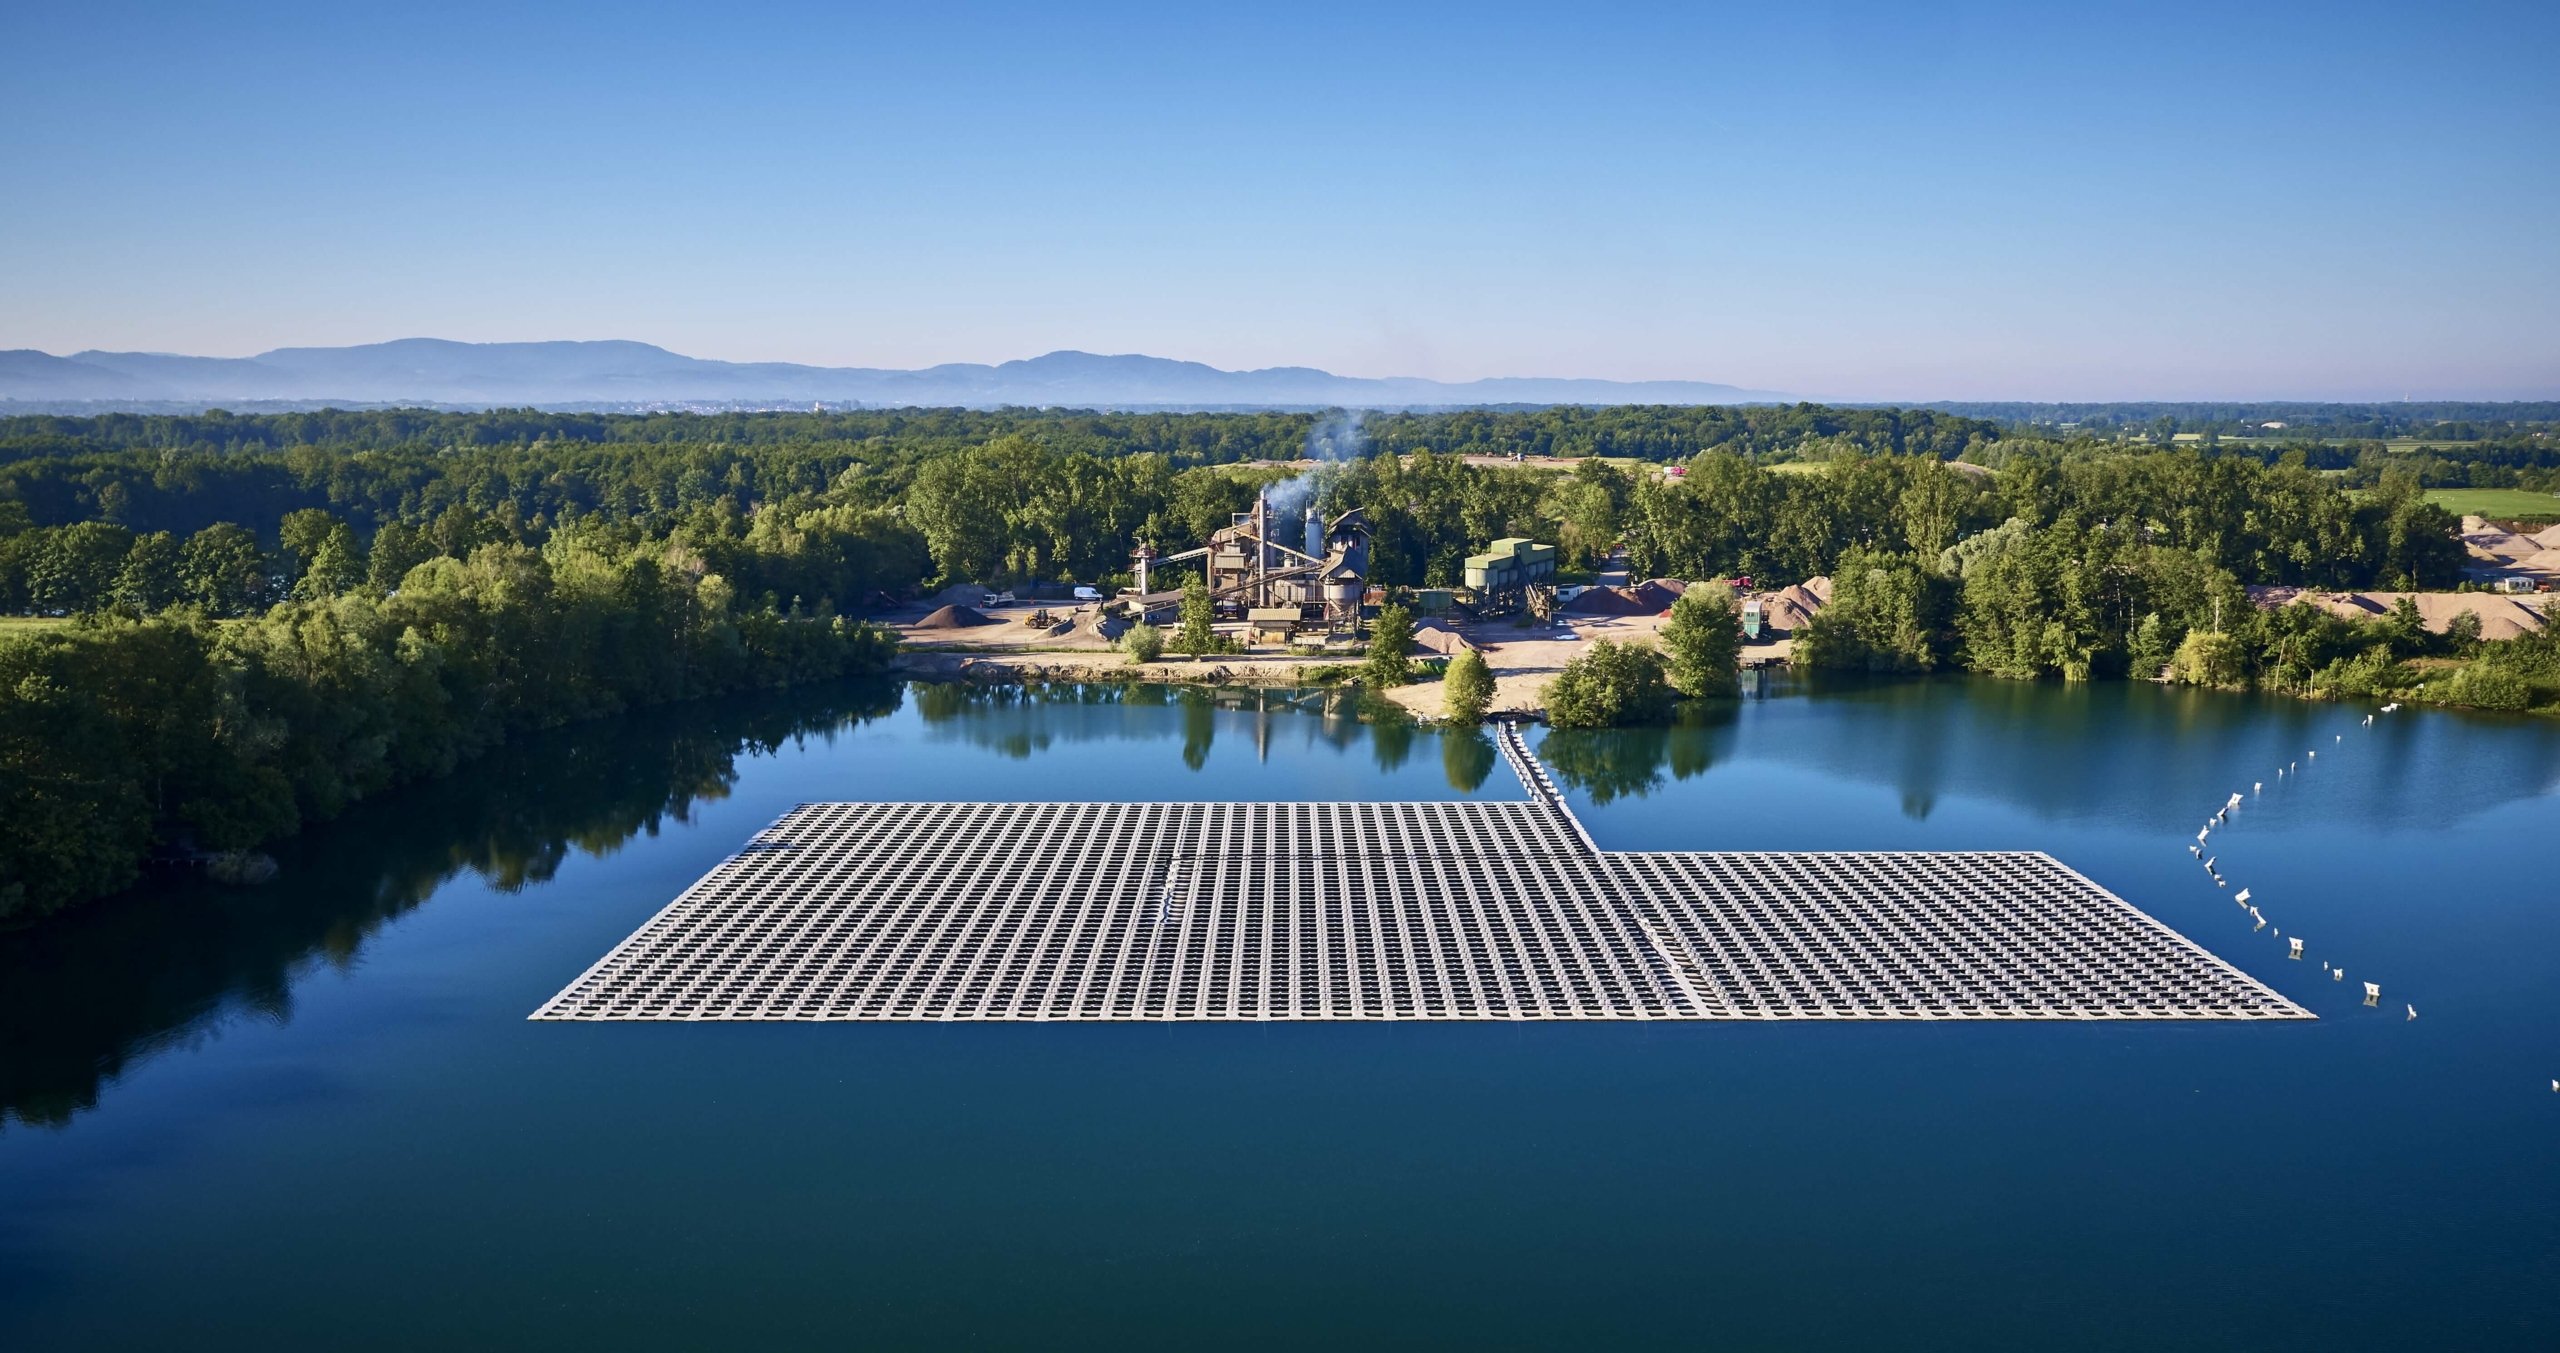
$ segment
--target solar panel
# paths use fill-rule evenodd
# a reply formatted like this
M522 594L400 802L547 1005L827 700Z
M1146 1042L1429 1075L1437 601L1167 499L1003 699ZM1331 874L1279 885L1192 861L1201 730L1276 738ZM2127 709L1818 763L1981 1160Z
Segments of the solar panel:
M1529 803L817 803L793 809L682 894L534 1013L555 1020L2305 1019L2308 1013L2046 855L2030 852L1638 853L1598 851L1512 729L1501 743L1533 793Z

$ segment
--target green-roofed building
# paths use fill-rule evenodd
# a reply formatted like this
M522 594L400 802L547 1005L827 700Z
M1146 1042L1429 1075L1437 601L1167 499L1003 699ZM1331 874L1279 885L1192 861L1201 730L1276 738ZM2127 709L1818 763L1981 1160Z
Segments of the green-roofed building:
M1465 563L1465 585L1482 596L1514 592L1531 585L1551 581L1556 572L1557 548L1522 538L1504 538L1495 541L1487 552L1468 557Z

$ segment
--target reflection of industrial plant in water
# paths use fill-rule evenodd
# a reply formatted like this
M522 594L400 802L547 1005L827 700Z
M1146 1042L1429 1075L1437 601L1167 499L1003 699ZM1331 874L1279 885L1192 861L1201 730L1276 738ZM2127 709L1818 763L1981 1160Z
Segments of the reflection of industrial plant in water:
M1179 603L1180 590L1150 591L1150 574L1156 569L1197 559L1205 561L1208 588L1221 616L1247 621L1259 633L1282 640L1303 632L1357 634L1361 628L1369 565L1370 528L1364 513L1355 508L1326 521L1309 507L1289 544L1290 522L1275 517L1268 499L1258 499L1253 512L1240 514L1198 548L1163 556L1144 543L1133 553L1140 606L1151 613Z

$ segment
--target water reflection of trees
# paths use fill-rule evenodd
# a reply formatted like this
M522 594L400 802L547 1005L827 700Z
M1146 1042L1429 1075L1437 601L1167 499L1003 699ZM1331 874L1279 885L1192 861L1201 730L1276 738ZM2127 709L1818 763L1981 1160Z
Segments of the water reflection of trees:
M502 892L549 880L574 849L599 856L729 793L740 756L765 756L812 736L831 741L838 731L896 711L900 687L870 682L669 709L537 737L495 751L448 777L384 796L277 848L279 881L245 894L190 878L161 881L0 939L0 1123L60 1125L94 1105L101 1087L162 1049L196 1045L239 1018L289 1019L293 985L318 965L347 968L370 936L466 870Z
M2362 706L2124 682L2008 681L1984 677L1889 680L1808 675L1781 678L1777 690L1809 697L1755 704L1750 743L1735 755L1785 763L1892 789L1909 817L1924 818L1951 795L2005 802L2043 819L2114 818L2185 832L2228 791L2271 778L2274 770L2346 733L2353 776L2324 776L2323 813L2381 830L2426 830L2560 788L2560 731L2539 719L2429 711L2361 727Z
M1704 773L1729 749L1736 723L1736 706L1731 702L1702 702L1681 706L1671 726L1588 730L1559 729L1548 732L1536 751L1559 781L1584 793L1595 806L1620 798L1644 796L1663 785L1665 773L1682 781Z
M1415 722L1401 708L1384 701L1374 701L1363 711L1370 724L1371 746L1379 771L1390 773L1400 770L1411 758L1417 733Z
M1207 691L1199 688L1186 688L1182 694L1181 724L1183 743L1182 755L1186 765L1195 772L1203 769L1215 737L1215 709Z
M1450 787L1461 793L1472 794L1487 781L1498 760L1497 750L1491 736L1477 728L1443 728L1441 735L1443 769Z
M1362 704L1357 691L1346 688L1291 688L1170 684L917 682L912 688L913 705L931 738L963 743L1017 759L1079 743L1179 739L1184 763L1194 771L1204 769L1222 726L1230 734L1244 733L1262 753L1280 736L1345 750L1387 722ZM1382 766L1391 770L1410 756L1410 737L1402 744L1373 748ZM1168 721L1159 711L1175 707L1179 716ZM1237 716L1252 717L1247 730Z

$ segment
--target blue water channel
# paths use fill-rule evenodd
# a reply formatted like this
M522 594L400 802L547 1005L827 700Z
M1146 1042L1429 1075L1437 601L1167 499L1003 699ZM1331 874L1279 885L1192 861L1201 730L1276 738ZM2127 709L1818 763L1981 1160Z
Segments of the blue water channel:
M2560 1315L2560 727L2521 720L2316 704L2111 684L2074 688L1953 679L1815 690L1787 684L1659 731L1545 735L1540 750L1604 848L2045 850L2319 1014L2291 1023L843 1025L534 1024L523 1017L678 891L790 805L816 799L1513 799L1522 792L1482 736L1365 723L1338 698L1241 692L857 686L652 715L550 735L356 811L281 850L278 881L245 891L174 878L0 943L0 1349L548 1347L1485 1348L2552 1348ZM2233 790L2248 796L2212 848L2273 924L2260 932L2184 847Z

